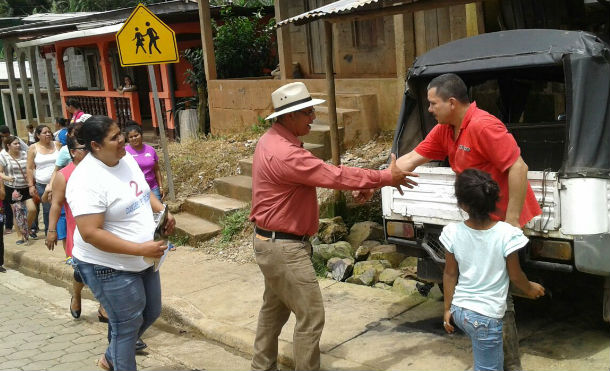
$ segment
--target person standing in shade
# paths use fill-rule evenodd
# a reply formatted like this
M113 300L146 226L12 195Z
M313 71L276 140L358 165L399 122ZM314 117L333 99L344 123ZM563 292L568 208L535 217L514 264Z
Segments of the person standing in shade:
M75 98L68 98L66 102L66 107L67 111L71 114L70 122L68 123L72 124L83 121L83 117L84 113L81 109L81 105L79 101Z
M402 194L401 186L411 187L416 183L406 177L414 174L399 170L393 157L389 169L380 171L341 166L334 166L326 163L304 148L298 137L308 134L315 115L314 106L325 101L311 98L304 83L296 82L282 86L271 94L275 112L266 119L277 118L276 123L259 139L253 159L252 208L249 219L255 224L254 245L256 259L265 281L263 303L259 314L251 368L255 370L277 370L278 337L291 312L296 316L293 347L296 370L318 370L320 366L320 356L319 343L325 320L323 300L311 260L312 248L308 238L317 233L319 218L316 187L350 190L379 187L389 185L397 187Z
M154 148L147 144L143 143L143 136L141 127L137 122L130 120L126 122L127 126L125 130L126 136L129 144L125 148L128 153L135 159L145 176L147 182L150 187L153 194L161 201L164 195L162 188L162 177L159 165L159 159Z
M489 173L499 186L500 192L496 210L489 216L494 220L506 221L510 225L520 228L542 212L527 179L528 167L520 155L520 149L512 135L508 132L505 125L496 117L478 108L475 102L470 102L466 85L460 77L454 74L443 74L431 80L427 90L429 105L428 111L433 114L438 123L414 150L400 157L397 162L398 167L406 171L412 171L418 166L433 160L443 160L447 158L452 169L458 174L468 168L475 168ZM509 371L521 369L518 338L513 300L509 291L507 298L507 309L503 319L504 369Z

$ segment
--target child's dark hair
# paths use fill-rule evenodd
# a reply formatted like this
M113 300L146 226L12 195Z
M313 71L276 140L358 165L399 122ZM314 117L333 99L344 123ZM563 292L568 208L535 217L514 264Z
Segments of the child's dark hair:
M475 169L470 168L465 170L456 177L455 186L455 193L457 200L459 206L465 208L468 213L470 218L477 220L485 220L489 218L489 214L496 210L496 204L499 199L499 186L491 177L488 173Z

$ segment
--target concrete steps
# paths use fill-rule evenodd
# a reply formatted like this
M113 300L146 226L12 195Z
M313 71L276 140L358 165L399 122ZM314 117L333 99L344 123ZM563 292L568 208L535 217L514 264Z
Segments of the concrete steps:
M220 233L221 227L218 225L209 221L187 212L181 212L175 215L174 215L176 222L175 232L178 237L187 236L189 244L195 246L199 242L204 241L213 237Z
M240 175L231 176L213 179L217 193L224 196L242 201L249 202L251 201L252 193L252 179L250 176Z
M214 180L215 185L218 193L195 195L187 198L181 207L181 212L175 215L177 236L187 236L189 244L196 246L198 242L204 241L213 237L220 233L222 228L219 224L223 218L238 210L248 208L251 200L252 184L252 158L239 161L241 175L218 178Z
M248 159L243 159L239 161L240 174L246 176L252 176L252 167L253 159L251 158L246 158Z
M235 211L242 209L248 206L248 203L231 198L225 197L218 194L204 194L188 197L182 206L182 210L200 218L202 218L214 223L218 223L223 218Z

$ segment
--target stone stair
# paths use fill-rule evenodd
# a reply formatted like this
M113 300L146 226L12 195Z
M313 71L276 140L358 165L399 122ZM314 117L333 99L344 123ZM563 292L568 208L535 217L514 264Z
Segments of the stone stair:
M195 245L199 242L212 238L221 232L221 227L218 223L226 216L238 210L248 208L251 200L252 184L251 172L252 168L252 159L246 159L239 162L241 175L218 178L213 181L217 193L196 195L187 198L181 208L181 212L176 215L176 235L187 237L189 245Z

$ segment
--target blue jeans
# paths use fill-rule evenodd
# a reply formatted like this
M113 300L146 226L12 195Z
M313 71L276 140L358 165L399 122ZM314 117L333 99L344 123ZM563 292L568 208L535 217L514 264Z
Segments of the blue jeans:
M503 323L502 319L491 318L470 310L453 305L452 304L450 309L455 324L471 338L474 360L474 371L488 370L503 371L503 350L502 329Z
M158 187L154 187L156 188L152 188L151 191L158 199L160 202L161 200L161 195L160 188Z
M106 310L109 320L109 345L105 354L106 358L113 366L115 370L136 370L135 349L136 341L144 332L159 316L161 312L161 292L159 272L150 267L140 272L134 272L122 271L100 265L87 263L74 258L76 269L80 274L84 282L91 290L97 299Z
M48 229L49 219L49 213L51 205L49 202L41 202L43 213L43 221L45 228L44 230L46 235ZM40 197L41 197L45 190L46 186L46 184L44 184L36 182L35 187L39 196ZM38 228L38 220L37 218L32 226L32 229L34 229L34 225L37 232ZM37 215L38 217L38 212Z

